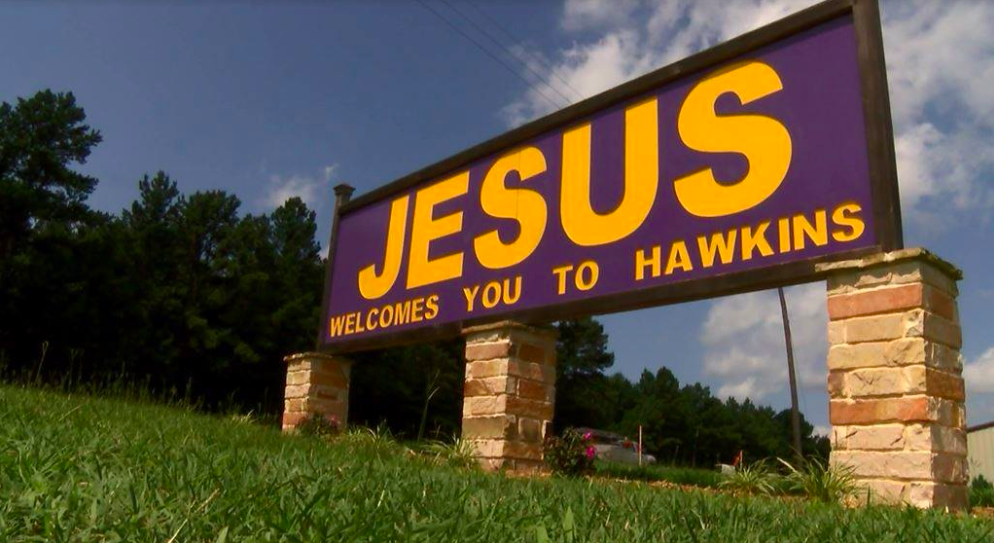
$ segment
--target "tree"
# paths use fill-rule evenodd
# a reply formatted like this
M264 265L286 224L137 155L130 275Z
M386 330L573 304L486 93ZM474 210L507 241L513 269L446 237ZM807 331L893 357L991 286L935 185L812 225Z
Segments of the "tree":
M557 346L557 399L555 425L560 429L572 426L586 426L605 427L612 422L611 417L604 410L604 405L608 402L610 385L603 372L614 364L614 355L607 348L608 337L601 324L592 318L564 320L558 323L559 336Z
M32 233L50 227L70 228L90 217L85 201L96 185L97 180L73 170L71 166L85 163L92 150L101 140L100 134L85 124L85 111L76 105L73 93L54 93L46 89L27 99L18 99L16 106L5 102L0 107L0 262L7 259Z

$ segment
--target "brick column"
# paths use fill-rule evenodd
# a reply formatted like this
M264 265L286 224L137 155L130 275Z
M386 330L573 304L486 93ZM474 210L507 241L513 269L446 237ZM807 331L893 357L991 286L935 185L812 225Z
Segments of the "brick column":
M960 509L966 506L967 465L964 401L965 397L960 356L961 334L956 299L961 271L923 249L907 249L856 260L819 266L819 271L828 272L828 387L830 398L830 421L833 426L831 464L852 466L858 479L873 500L886 503L907 503L915 506Z
M540 328L512 322L501 322L496 324L468 328L463 331L466 342L466 361L462 437L472 443L483 468L493 470L504 468L518 470L541 469L544 438L553 418L555 391L556 330L549 328Z
M320 353L310 352L287 356L284 360L288 366L285 393L285 408L283 416L282 425L284 431L292 431L300 422L313 413L317 413L337 419L340 428L344 428L347 422L348 410L348 396L351 362L344 358Z

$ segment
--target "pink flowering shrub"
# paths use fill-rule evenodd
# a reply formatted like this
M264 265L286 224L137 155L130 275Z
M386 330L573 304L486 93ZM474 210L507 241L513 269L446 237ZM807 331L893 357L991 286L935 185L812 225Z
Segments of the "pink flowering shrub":
M565 476L582 476L592 471L596 450L589 432L583 434L571 428L564 431L560 437L550 436L546 438L544 446L544 459L554 474Z

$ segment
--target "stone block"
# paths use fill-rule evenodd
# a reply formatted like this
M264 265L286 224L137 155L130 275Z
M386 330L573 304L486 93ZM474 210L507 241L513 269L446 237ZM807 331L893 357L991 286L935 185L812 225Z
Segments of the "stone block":
M294 371L289 373L288 371L285 384L289 386L294 385L308 384L310 377L310 373L306 371Z
M543 420L520 417L518 420L518 425L517 434L522 441L534 443L540 443L544 442L546 425Z
M960 349L962 342L962 338L960 326L936 314L922 310L916 310L905 313L905 337L921 337L927 340L934 341L955 349ZM847 327L847 339L849 332Z
M848 294L828 297L827 307L830 320L836 320L886 313L892 313L922 307L924 284L914 283L895 287L853 292Z
M298 398L302 398L307 396L310 389L310 384L303 384L301 385L286 386L284 397L287 399Z
M847 396L846 385L846 371L830 371L828 375L828 393L830 398L842 398Z
M902 366L906 365L927 363L929 346L927 342L921 338L912 338L908 339L901 339L884 344L883 355L884 360L889 364Z
M842 321L833 321L833 324L837 322L844 326L844 342L851 344L880 341L887 341L905 337L906 325L905 313L896 313L876 316L853 318Z
M895 451L886 452L874 451L832 451L831 456L831 465L836 466L849 466L857 477L877 479L913 479L922 480L931 479L933 471L932 463L933 453L926 451L917 451L913 452Z
M910 486L908 482L885 479L862 479L857 482L860 489L852 501L855 506L866 504L867 498L870 503L881 504L899 504L904 503L907 499L908 493Z
M907 502L917 507L924 508L938 507L959 510L966 509L968 492L966 484L947 484L931 482L914 482L909 485Z
M854 345L844 344L830 344L827 361L829 371L885 366L890 364L885 354L890 343L884 342L876 342L872 343L863 343Z
M508 375L508 369L509 359L498 359L468 362L466 368L466 380L472 380L494 377L503 377Z
M952 373L938 369L921 366L912 366L905 369L909 386L909 392L915 392L919 390L933 397L944 398L960 402L965 401L965 383L959 372Z
M854 426L840 426L833 428L833 449L846 450L891 451L904 449L905 441L905 426L901 424L882 424L878 425Z
M543 448L541 443L526 443L514 440L504 439L473 439L469 442L476 452L477 456L487 458L522 459L527 460L538 461L542 461Z
M923 291L923 307L927 310L948 320L955 323L959 323L959 317L957 305L955 298L946 291L940 289L926 284Z
M549 357L555 357L555 350L550 351L537 345L536 345L526 343L518 345L516 356L519 359L524 362L530 362L540 364L545 364L549 363Z
M831 262L816 265L816 271L828 274L827 280L829 294L836 294L885 285L897 285L909 283L925 283L939 288L955 297L958 293L956 282L962 278L962 272L954 266L922 248L908 248L885 253L879 253L854 260Z
M349 385L348 378L343 372L334 370L327 370L325 371L312 371L310 377L310 384L320 386L339 389L347 389Z
M283 430L288 430L294 428L311 414L304 412L284 412L282 420L282 426Z
M881 396L892 396L902 394L905 389L904 374L900 368L872 368L851 371L848 375L845 396L853 398L865 398Z
M485 343L467 344L466 349L466 361L490 360L500 358L507 358L510 354L512 344L508 341L502 341L504 342Z
M555 389L551 386L542 382L524 379L518 379L516 393L520 398L539 400L549 402L553 401Z
M909 450L921 450L965 456L967 452L967 441L965 429L944 426L937 424L911 424L904 428L904 439L905 447Z
M846 329L844 321L829 321L827 328L827 339L829 345L840 345L846 343Z
M507 412L507 395L497 395L495 396L477 396L464 398L463 407L463 417L473 417L489 415L503 414Z
M514 417L503 415L499 415L482 417L469 417L463 418L462 425L462 438L473 440L480 439L513 439L516 435L516 425ZM499 455L487 455L486 456L497 456Z
M909 262L900 264L892 268L890 282L894 284L917 283L924 283L951 295L955 297L959 293L956 281L961 278L961 271L959 274L943 271L932 265Z
M858 425L877 424L889 422L928 422L935 421L939 416L936 408L927 396L905 397L874 399L840 400L830 400L829 411L831 425Z
M507 403L506 408L507 412L516 416L547 420L553 419L553 404L549 402L540 400L533 400L512 396L507 396Z
M464 397L481 396L515 393L517 385L517 381L515 377L502 376L498 377L493 377L467 380L464 384Z

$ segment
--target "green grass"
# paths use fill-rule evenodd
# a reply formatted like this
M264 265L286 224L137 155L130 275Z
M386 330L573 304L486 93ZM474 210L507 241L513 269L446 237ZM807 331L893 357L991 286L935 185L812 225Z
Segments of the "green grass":
M721 479L720 474L715 470L709 470L697 468L657 465L653 464L640 466L628 465L617 463L598 461L595 465L595 471L598 476L621 479L651 482L664 481L679 485L686 485L704 488L710 488L717 487Z
M57 394L0 386L0 541L88 542L93 541L207 542L222 541L665 541L678 542L733 541L740 543L767 541L944 541L969 542L989 540L994 524L973 518L959 518L940 513L881 508L852 510L805 501L731 497L698 491L687 492L599 480L520 479L437 465L373 437L345 438L331 445L315 439L281 436L276 429L227 418L198 415L188 410Z

